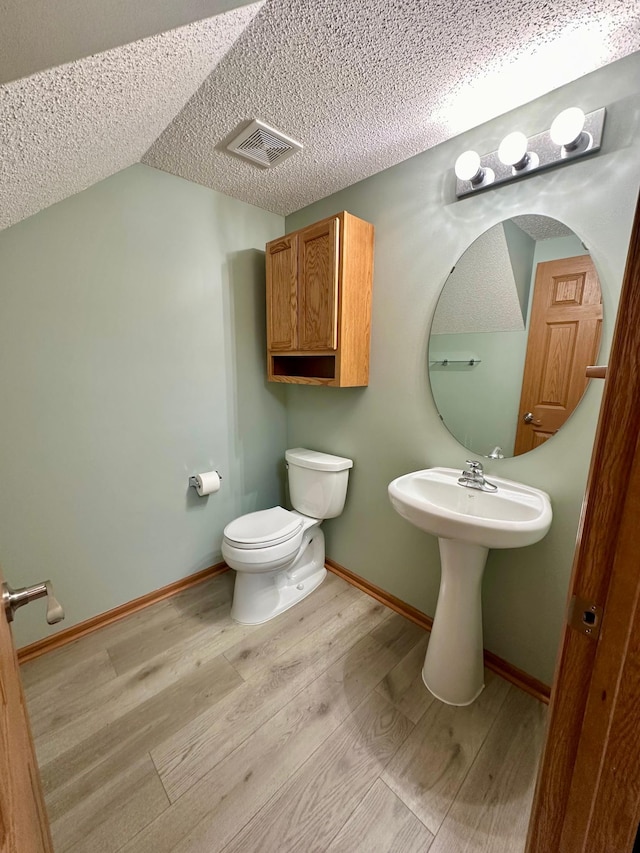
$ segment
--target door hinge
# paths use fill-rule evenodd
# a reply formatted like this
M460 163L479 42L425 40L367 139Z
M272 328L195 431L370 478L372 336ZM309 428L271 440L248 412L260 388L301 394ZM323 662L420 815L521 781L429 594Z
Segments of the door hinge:
M597 639L599 635L603 612L603 607L574 595L569 604L567 622L569 626L583 634L593 639Z

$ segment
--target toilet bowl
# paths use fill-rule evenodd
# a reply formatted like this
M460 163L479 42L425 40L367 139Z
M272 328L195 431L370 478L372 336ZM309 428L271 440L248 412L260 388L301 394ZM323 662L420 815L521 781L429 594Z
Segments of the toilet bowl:
M326 576L324 535L320 527L322 520L340 515L344 505L349 468L353 465L352 460L301 448L285 451L293 511L279 506L243 515L225 526L221 553L229 566L237 572L231 614L235 621L245 624L259 624L273 618L307 596L320 585Z
M279 507L243 516L227 526L221 552L228 565L235 569L236 577L231 615L234 620L246 624L258 624L267 621L292 606L319 586L326 576L324 565L324 536L320 528L320 520L306 517ZM245 539L237 526L239 521L244 529L250 529L253 522L264 525L264 515L272 513L272 518L284 522L281 529L274 528L269 535L274 538L257 541L255 536L247 535Z

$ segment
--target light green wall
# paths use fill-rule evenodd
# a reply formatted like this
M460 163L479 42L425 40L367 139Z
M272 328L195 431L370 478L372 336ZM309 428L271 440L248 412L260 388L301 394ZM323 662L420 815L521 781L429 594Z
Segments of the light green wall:
M68 615L62 629L219 561L223 526L238 515L282 500L282 462L286 434L283 389L266 383L264 359L264 244L283 232L283 218L139 164L0 233L0 398L2 402L2 440L0 447L0 559L9 583L16 587L50 577ZM22 610L14 624L18 646L47 633L42 601ZM222 490L204 500L188 487L189 474L215 468L223 474Z
M522 313L524 326L528 321L528 314L529 296L531 288L531 277L533 266L533 258L535 247L535 242L531 237L510 221L505 221L503 225L505 237L512 267Z
M441 424L429 390L426 368L428 331L439 292L455 260L476 237L493 224L518 214L537 213L564 221L589 247L603 283L605 314L603 344L606 352L610 342L640 178L640 54L636 54L286 218L288 231L344 209L375 224L376 238L370 383L367 389L336 389L298 386L287 388L288 442L348 456L355 460L344 514L324 524L328 556L429 614L434 612L439 582L437 541L395 515L387 498L387 483L401 473L436 465L461 467L468 453ZM557 436L532 454L487 464L488 471L548 490L553 503L554 519L550 534L540 543L527 549L491 552L484 581L485 646L519 667L549 683L552 679L579 517L603 385L593 381L580 408ZM587 111L606 105L607 117L602 151L590 158L458 201L454 197L453 163L460 152L471 147L482 153L495 150L504 134L518 128L530 135L548 127L558 111L576 103Z
M444 423L454 436L475 455L487 456L495 446L500 446L505 455L513 455L527 339L527 331L517 331L474 333L450 335L435 335L431 337L429 359L436 353L470 353L481 360L476 366L450 365L446 367L430 365L428 381Z
M586 254L587 250L581 241L575 235L549 239L536 242L532 275L531 291L533 291L537 264L548 261Z

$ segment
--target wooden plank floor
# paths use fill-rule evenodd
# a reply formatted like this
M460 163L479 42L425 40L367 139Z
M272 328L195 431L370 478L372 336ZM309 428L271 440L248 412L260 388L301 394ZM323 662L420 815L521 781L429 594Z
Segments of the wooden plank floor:
M523 850L546 707L489 672L485 690L470 708L453 708L434 700L422 683L420 673L429 635L333 574L305 601L263 626L239 626L229 618L234 573L228 572L22 666L22 671L57 853L131 852L274 853L296 852L365 853L516 853Z

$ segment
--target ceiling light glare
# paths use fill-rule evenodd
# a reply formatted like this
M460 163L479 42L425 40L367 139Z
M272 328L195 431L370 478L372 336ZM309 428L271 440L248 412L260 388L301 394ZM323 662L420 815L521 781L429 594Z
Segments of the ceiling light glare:
M502 140L498 149L498 156L500 160L504 165L511 166L517 170L524 168L529 162L529 156L527 152L528 140L524 133L516 131L509 134Z
M584 112L579 107L572 107L562 111L554 120L550 129L550 135L552 140L556 145L561 146L570 151L576 149L582 141L585 118Z
M468 150L459 155L455 163L455 174L461 180L476 183L481 182L484 176L484 171L481 166L481 158L474 150Z

